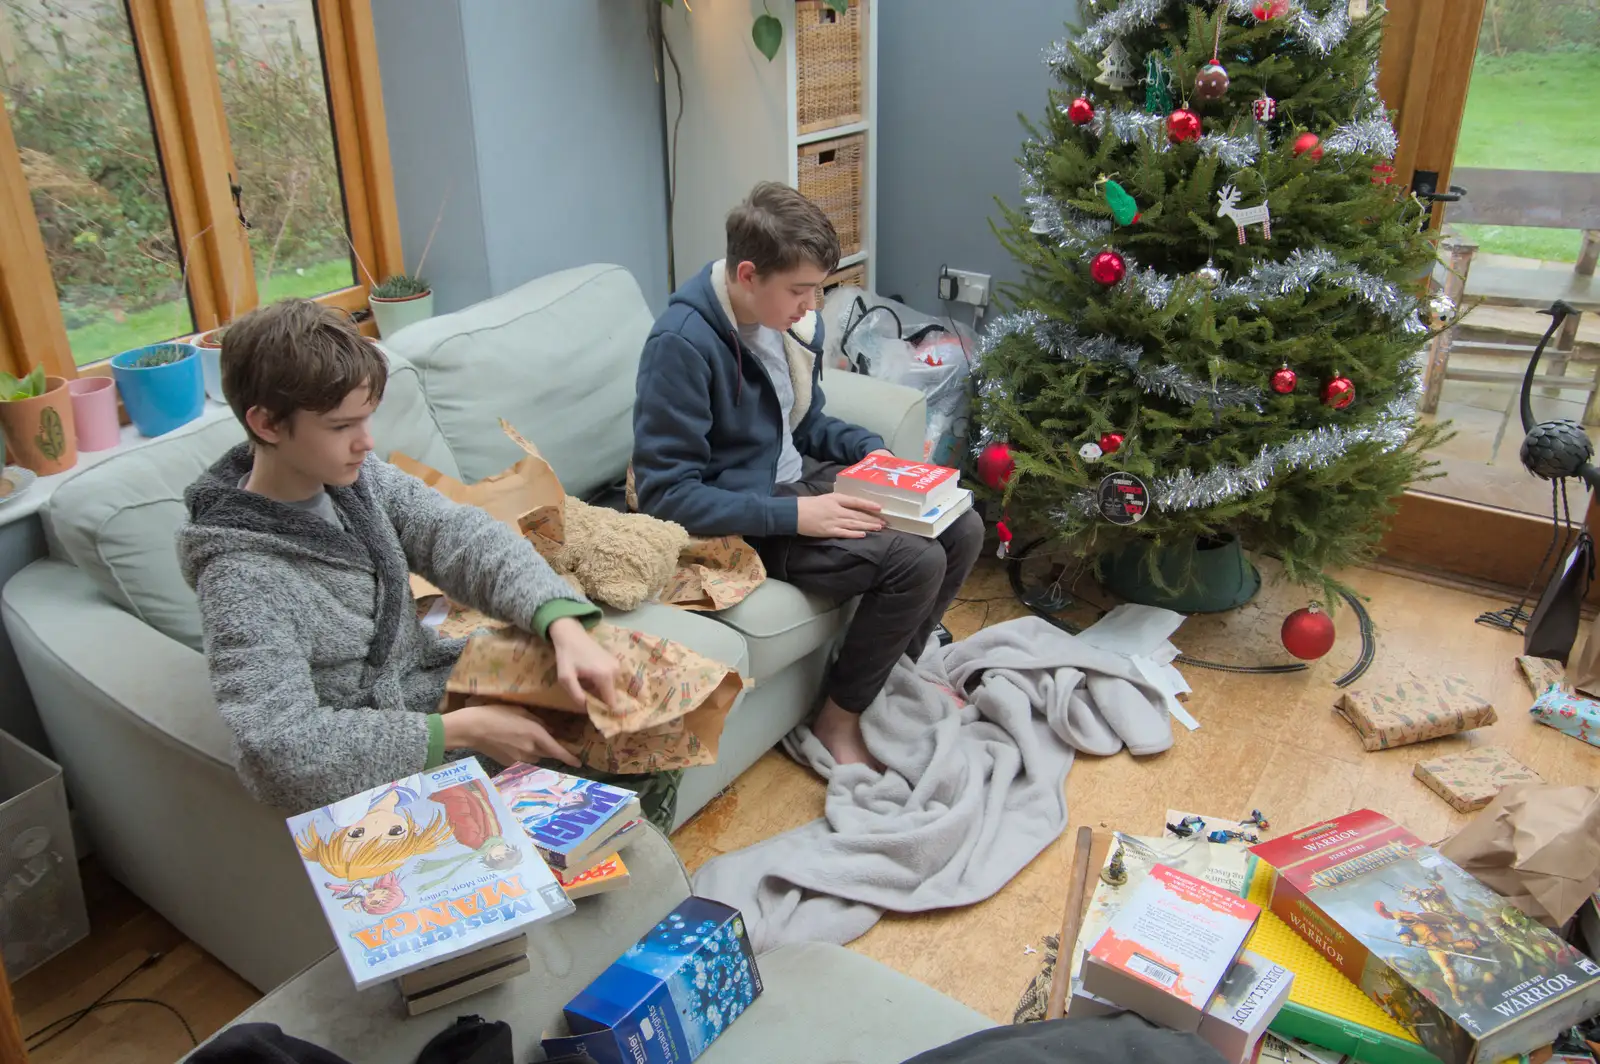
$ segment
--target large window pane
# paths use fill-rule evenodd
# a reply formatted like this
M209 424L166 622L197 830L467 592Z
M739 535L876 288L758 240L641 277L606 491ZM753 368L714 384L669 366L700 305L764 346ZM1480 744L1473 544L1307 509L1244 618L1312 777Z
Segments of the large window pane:
M194 324L183 284L181 259L131 31L121 0L0 0L0 83L50 262L75 361L81 366L148 343L191 332Z
M267 302L288 296L317 296L358 282L346 236L347 222L327 99L322 57L313 0L206 0L243 212L250 224L249 238L260 299Z

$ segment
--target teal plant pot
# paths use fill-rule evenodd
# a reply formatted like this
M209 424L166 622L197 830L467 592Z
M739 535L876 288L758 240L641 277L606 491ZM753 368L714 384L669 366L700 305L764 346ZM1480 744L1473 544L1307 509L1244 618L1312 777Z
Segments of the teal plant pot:
M140 434L146 437L160 436L200 417L204 409L205 393L202 361L193 345L180 343L164 343L131 350L114 356L111 362L112 371L129 416ZM141 361L154 354L174 348L181 349L181 357L174 361L152 366L139 366Z
M1246 604L1257 594L1261 585L1260 573L1245 554L1236 537L1229 535L1196 539L1188 544L1166 546L1155 556L1154 567L1161 577L1159 583L1151 573L1152 544L1145 542L1133 544L1102 558L1102 579L1106 588L1128 602L1169 609L1186 614L1224 612Z
M380 337L387 340L406 327L431 317L433 312L433 295L431 290L420 295L397 299L385 299L378 297L370 297L369 302Z

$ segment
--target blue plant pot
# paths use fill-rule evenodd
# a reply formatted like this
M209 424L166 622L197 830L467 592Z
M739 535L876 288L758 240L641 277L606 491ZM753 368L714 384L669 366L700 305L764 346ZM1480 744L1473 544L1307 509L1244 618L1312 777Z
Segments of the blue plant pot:
M202 360L193 344L163 343L126 351L113 357L111 361L113 375L130 418L141 435L148 437L160 436L198 418L204 410L205 396ZM176 361L143 368L137 364L144 358L172 348L182 349L184 356Z

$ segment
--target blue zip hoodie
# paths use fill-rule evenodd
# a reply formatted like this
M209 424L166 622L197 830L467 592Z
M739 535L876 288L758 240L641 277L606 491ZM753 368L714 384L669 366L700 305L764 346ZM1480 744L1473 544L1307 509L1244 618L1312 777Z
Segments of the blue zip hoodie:
M797 499L773 495L781 448L782 416L778 395L760 359L741 345L727 292L722 261L710 264L673 294L646 341L638 371L634 423L633 473L640 511L679 524L697 536L739 535L754 538L797 534ZM852 463L885 446L881 436L823 413L821 319L813 313L815 325L809 345L791 330L784 339L795 390L793 440L800 454L822 461Z

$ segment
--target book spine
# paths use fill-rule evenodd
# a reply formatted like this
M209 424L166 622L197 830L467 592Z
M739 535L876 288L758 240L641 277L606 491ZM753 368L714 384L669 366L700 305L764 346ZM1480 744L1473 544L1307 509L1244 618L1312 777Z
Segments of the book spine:
M1360 987L1369 953L1366 947L1346 931L1285 876L1279 875L1273 885L1272 911L1303 939L1320 952L1350 981Z

